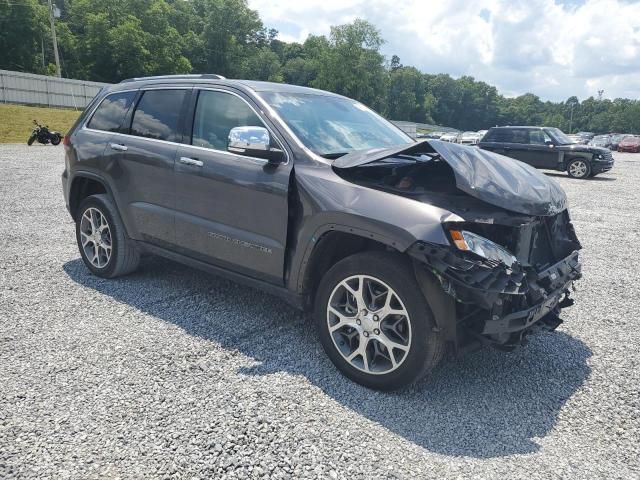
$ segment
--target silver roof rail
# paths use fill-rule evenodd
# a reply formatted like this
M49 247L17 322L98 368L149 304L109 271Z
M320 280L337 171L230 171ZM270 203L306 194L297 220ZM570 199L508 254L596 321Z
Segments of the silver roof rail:
M226 77L216 74L181 74L176 75L164 75L143 77L139 77L124 79L119 83L124 83L136 81L147 80L178 80L183 79L187 80L200 79L225 79Z

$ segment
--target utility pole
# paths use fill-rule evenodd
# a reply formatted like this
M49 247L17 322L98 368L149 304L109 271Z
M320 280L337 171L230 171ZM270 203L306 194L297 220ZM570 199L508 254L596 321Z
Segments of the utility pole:
M575 102L571 102L570 119L570 123L569 134L573 133L572 132L572 124L573 114L573 110L576 104Z
M53 45L54 55L56 66L56 76L61 78L61 72L59 56L58 50L56 33L55 28L54 10L53 7L52 0L48 0L49 12L50 21L52 38Z

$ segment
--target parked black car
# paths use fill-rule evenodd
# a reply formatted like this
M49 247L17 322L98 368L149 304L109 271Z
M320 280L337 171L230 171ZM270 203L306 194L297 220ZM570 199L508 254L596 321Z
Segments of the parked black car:
M303 87L201 75L158 77L125 81L100 91L65 138L66 166L61 178L67 207L76 224L77 243L84 263L97 276L111 278L135 271L142 253L153 253L263 289L313 313L323 347L336 366L350 378L371 388L394 389L415 381L436 366L448 347L455 354L483 344L509 350L521 344L529 333L557 328L561 309L571 305L571 283L580 277L579 244L569 217L565 193L555 181L524 164L487 151L435 140L417 142L363 105L342 96Z
M617 151L619 145L626 135L625 134L621 134L613 133L615 134L611 134L611 141L610 150Z
M478 145L482 149L489 150L515 159L540 169L548 169L566 171L571 177L578 178L592 177L600 173L608 171L613 167L614 161L611 152L605 148L576 144L560 130L556 128L525 126L492 127L483 138Z
M610 150L611 150L612 140L610 135L597 135L587 143L589 144L587 145L592 146L606 148Z
M587 142L594 138L595 137L595 133L591 132L584 132L580 131L582 132L577 132L576 136L577 135L585 139L586 139Z

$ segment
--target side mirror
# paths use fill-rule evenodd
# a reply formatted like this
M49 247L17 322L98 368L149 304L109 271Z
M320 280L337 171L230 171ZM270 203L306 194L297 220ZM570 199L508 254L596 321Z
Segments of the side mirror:
M284 151L270 147L270 136L268 131L265 127L249 126L233 127L229 133L227 151L234 153L253 157L266 159L272 164L278 164L283 162L285 158Z
M547 140L546 142L545 140L545 144L549 147L552 148L554 147L554 143L551 141Z

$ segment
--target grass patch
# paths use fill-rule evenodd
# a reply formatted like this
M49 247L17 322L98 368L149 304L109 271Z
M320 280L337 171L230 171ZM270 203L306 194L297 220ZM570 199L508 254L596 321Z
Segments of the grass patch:
M65 134L75 121L81 112L74 110L39 107L5 104L0 104L0 143L26 143L29 136L34 127L33 120L36 119L40 123L44 125L48 125L51 130L58 131Z

